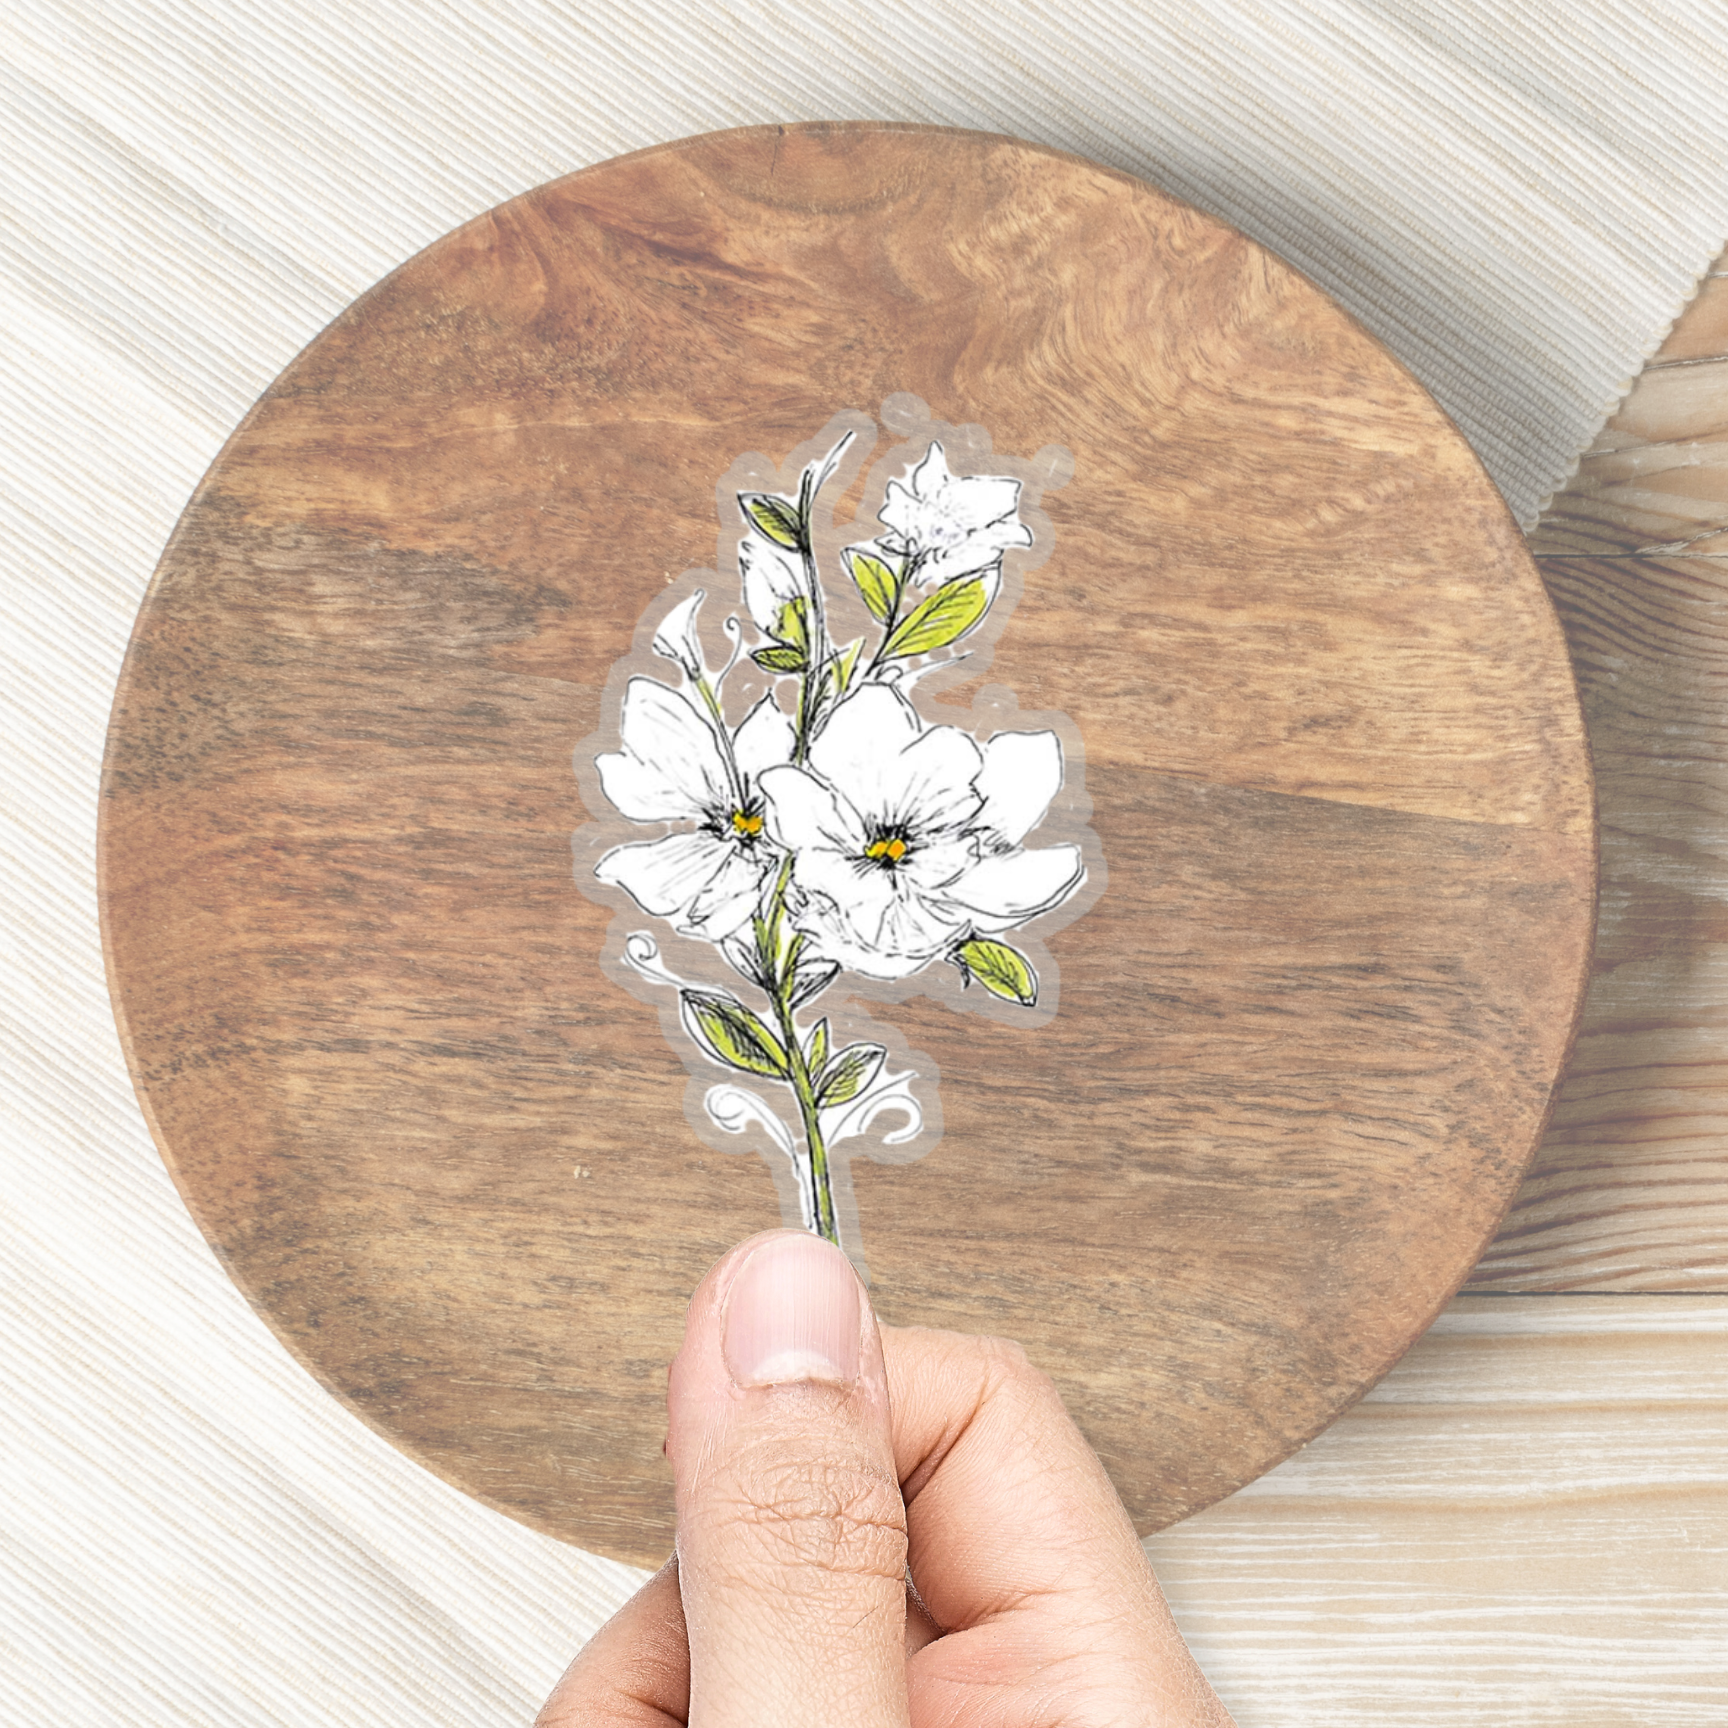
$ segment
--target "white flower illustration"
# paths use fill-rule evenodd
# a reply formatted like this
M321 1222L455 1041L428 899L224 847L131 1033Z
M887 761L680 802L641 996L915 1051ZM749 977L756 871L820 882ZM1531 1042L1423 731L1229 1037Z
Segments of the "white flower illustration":
M802 562L798 554L758 537L752 537L741 542L738 555L743 599L753 622L764 635L777 638L781 634L784 608L805 596Z
M621 751L596 758L604 793L631 821L693 823L693 829L613 848L596 865L596 876L627 891L646 912L669 921L681 932L719 942L747 923L758 907L765 880L779 862L766 836L758 781L764 770L790 761L795 743L792 723L769 695L757 702L731 740L729 762L712 726L684 694L649 677L637 676L627 683L620 726Z
M913 563L920 580L938 582L985 569L999 561L1006 550L1032 546L1032 531L1017 519L1021 482L1008 477L951 475L942 444L934 441L905 482L889 481L878 517L887 531L880 539L885 548Z
M707 677L708 671L702 651L699 632L699 613L705 598L705 590L698 589L690 597L673 608L662 621L651 642L655 652L679 664L690 681L698 683Z
M1007 732L995 734L982 745L983 766L975 783L982 805L972 827L980 848L980 860L949 893L970 912L973 926L983 931L1001 932L1017 927L1066 900L1084 879L1084 866L1078 846L1067 844L1027 851L1021 844L1043 821L1065 778L1060 740L1054 732Z
M768 769L761 778L770 832L792 859L793 925L809 934L816 952L863 976L890 981L909 976L953 948L975 929L1006 931L1052 908L1077 886L1083 871L1078 848L1067 844L1030 853L1017 846L1060 784L1060 749L1053 734L997 735L1025 740L1020 747L999 748L988 782L994 809L979 784L986 772L987 756L970 736L954 727L924 725L905 698L890 687L873 684L842 705L810 748L807 766ZM1030 762L1047 769L1054 752L1058 782L1023 792L1013 784L1015 769ZM1029 819L1029 801L1042 794L1042 802Z
M887 1044L836 1039L829 1017L799 1018L843 974L892 983L941 963L997 1001L1031 1009L1040 986L1031 960L1001 938L1066 902L1087 879L1081 848L1071 843L1027 847L1064 783L1063 749L1054 731L1000 732L986 738L921 718L907 692L983 624L1000 592L1004 553L1033 543L1019 516L1020 481L1004 476L952 474L939 441L885 487L880 536L843 548L841 566L876 631L849 643L835 642L813 532L817 499L852 445L851 432L803 472L796 492L740 492L739 590L753 638L736 615L724 620L733 655L719 670L707 665L699 629L704 590L671 607L652 636L654 650L680 668L680 686L638 674L625 683L617 748L594 759L603 793L627 820L672 831L610 847L594 874L682 934L711 944L745 992L680 977L663 964L648 932L629 936L623 960L637 975L678 994L681 1035L728 1079L704 1092L709 1120L730 1134L759 1128L793 1164L808 1227L839 1241L830 1149L885 1117L902 1122L885 1139L905 1143L923 1130L914 1070L889 1071ZM744 652L772 687L732 723L724 686ZM788 1086L796 1104L802 1142L759 1095L736 1077Z

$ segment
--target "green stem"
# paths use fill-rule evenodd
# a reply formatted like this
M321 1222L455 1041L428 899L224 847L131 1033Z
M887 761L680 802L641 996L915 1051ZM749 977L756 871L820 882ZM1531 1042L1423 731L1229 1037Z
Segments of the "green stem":
M819 672L830 653L825 620L825 596L812 548L807 541L800 552L811 602L810 619L810 645L814 671Z
M855 436L849 431L826 457L820 469L807 468L802 479L798 504L799 547L809 604L807 615L805 666L800 685L796 735L793 761L801 765L806 760L815 695L832 654L826 628L825 597L812 543L812 518L816 499Z
M775 994L775 1009L792 1070L790 1082L798 1101L806 1143L813 1199L814 1225L817 1234L839 1247L839 1240L827 1153L820 1125L814 1082L809 1070L788 999L793 984L790 972Z
M823 589L812 550L806 538L801 554L810 605L807 613L805 667L800 681L794 755L794 762L801 765L806 759L809 742L809 730L815 701L830 655L826 626Z
M920 555L909 558L898 585L890 615L883 625L882 633L873 651L870 661L857 681L861 683L869 679L881 662L883 651L893 634L899 620L901 607L905 594L916 578L918 570L924 559Z
M816 1088L819 1077L811 1074L795 1019L791 998L796 987L796 955L799 944L795 939L790 953L782 955L780 934L791 867L790 857L783 864L769 900L768 914L759 926L759 945L773 948L773 954L761 954L762 965L772 974L771 998L790 1069L789 1082L798 1101L806 1143L812 1198L813 1226L817 1233L838 1246L839 1239L826 1146L821 1130Z

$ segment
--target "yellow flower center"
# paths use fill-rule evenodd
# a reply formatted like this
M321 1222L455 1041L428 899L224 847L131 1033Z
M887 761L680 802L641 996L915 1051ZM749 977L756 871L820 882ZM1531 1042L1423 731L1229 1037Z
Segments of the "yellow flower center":
M732 830L741 837L756 837L763 831L764 819L761 814L752 814L736 809L731 816Z
M908 850L905 840L897 836L876 839L867 846L866 856L872 860L897 864L904 858Z

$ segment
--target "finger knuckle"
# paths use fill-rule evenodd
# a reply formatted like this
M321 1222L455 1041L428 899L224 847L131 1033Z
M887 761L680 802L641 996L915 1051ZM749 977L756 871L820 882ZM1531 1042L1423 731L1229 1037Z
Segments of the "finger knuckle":
M1054 1391L1053 1381L1033 1363L1021 1344L1013 1340L995 1337L986 1337L980 1340L987 1384L987 1396L1006 1390L1027 1396L1041 1398Z
M1016 1340L994 1336L986 1336L979 1339L987 1362L998 1371L1008 1375L1037 1374L1033 1366L1023 1346Z
M774 1562L837 1572L903 1578L906 1552L905 1514L898 1484L862 1465L762 1460L744 1480L736 1515L758 1549Z

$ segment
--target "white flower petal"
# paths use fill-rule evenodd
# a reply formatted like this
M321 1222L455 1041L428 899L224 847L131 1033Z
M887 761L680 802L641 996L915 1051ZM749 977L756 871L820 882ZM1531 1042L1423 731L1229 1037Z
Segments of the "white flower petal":
M752 536L740 542L738 558L745 605L758 629L765 634L774 634L782 607L805 593L803 565L800 555Z
M794 925L807 934L815 951L862 975L878 979L903 978L948 951L963 937L972 920L969 912L936 902L915 889L904 872L856 862L827 852L801 855L795 866L795 877L807 888L816 889L794 911Z
M765 849L722 840L728 856L719 871L696 894L677 923L688 934L698 934L708 941L719 943L743 926L758 909L766 880L777 861Z
M904 481L894 480L888 483L878 518L891 532L901 547L916 545L930 518L928 502L951 478L940 441L933 441L922 458Z
M734 756L741 773L749 783L770 768L790 763L796 743L796 730L792 721L769 694L760 699L742 721L733 737Z
M897 869L897 874L911 890L926 895L938 895L977 861L977 842L971 836L912 847Z
M903 484L890 480L885 490L884 502L877 516L886 531L880 538L885 547L897 553L905 552L914 544L918 519L919 503Z
M930 726L886 767L888 802L881 807L883 816L914 839L947 833L967 825L980 809L980 798L973 784L982 769L982 755L974 739L956 727Z
M761 777L758 786L766 802L766 825L775 842L797 855L809 850L829 850L845 856L861 856L868 838L851 804L804 770L790 765L768 769Z
M629 819L640 822L706 819L706 805L691 793L680 778L674 779L657 767L625 752L597 756L596 765L606 797Z
M951 483L953 478L946 462L944 445L939 441L933 440L927 449L925 455L910 473L909 477L913 491L923 498L931 497Z
M596 863L595 876L602 881L623 888L645 911L662 918L675 918L727 865L735 847L707 831L667 835L655 841L631 843L611 849Z
M1023 533L1026 545L1031 543L1031 531L1016 521L1022 484L1017 479L981 475L958 478L945 492L943 502L951 519L969 535L988 530L997 538L1008 532L1016 541Z
M993 567L997 555L987 550L975 550L970 544L964 543L958 546L927 552L917 566L917 585L913 595L914 599L928 598L930 592L951 580Z
M710 726L683 695L654 679L637 675L627 684L619 726L623 751L595 758L604 792L622 814L634 821L704 820L714 811L730 806L731 795L723 758Z
M922 964L934 959L951 949L964 933L969 921L951 910L945 915L932 902L909 893L897 895L879 930L875 946L881 952L898 957L919 956Z
M944 530L953 540L985 533L1019 532L1019 525L1012 520L1017 514L1021 483L1015 479L993 476L965 476L951 479L938 491L925 493L928 502L940 516Z
M879 514L894 548L916 559L919 582L940 582L996 565L1006 550L1033 545L1031 529L1017 519L1022 483L1007 476L953 476L948 470L942 446L935 441L905 482L889 482Z
M1080 848L1071 844L1028 851L1023 850L984 859L944 889L944 899L972 914L972 921L982 930L1002 931L1015 927L1053 908L1080 886L1085 874Z
M891 872L853 857L826 849L815 849L796 855L792 874L799 889L832 909L824 915L864 948L880 947L882 925L900 896Z
M705 598L705 590L698 590L667 614L653 637L652 646L655 652L678 663L693 680L702 677L706 669L700 643L698 614Z
M896 980L911 975L928 963L929 956L918 954L888 953L862 941L828 903L812 903L797 920L797 928L807 935L814 953L864 977L886 981Z
M906 699L887 685L868 684L840 704L810 747L809 764L832 785L838 787L864 817L885 821L891 805L899 800L905 773L898 763L901 752L918 739L922 724Z
M983 745L983 766L975 785L984 802L974 826L999 850L1017 846L1043 819L1049 805L1063 784L1063 757L1059 737L1052 731L1034 732L999 732Z
M922 591L969 574L993 571L1000 582L1000 560L1005 549L997 529L986 529L977 535L930 553L919 566L919 586ZM1008 542L1009 548L1031 545L1030 531L1026 529L1024 538L1015 537Z

